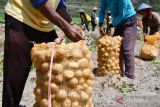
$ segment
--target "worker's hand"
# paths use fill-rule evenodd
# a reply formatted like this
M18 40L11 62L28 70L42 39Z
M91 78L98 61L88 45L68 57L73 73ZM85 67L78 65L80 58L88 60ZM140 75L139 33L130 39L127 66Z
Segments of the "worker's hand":
M105 27L100 27L99 32L100 30L100 34L103 36L107 34L106 33L107 28Z
M82 29L78 26L74 24L73 24L71 25L70 25L68 29L65 31L64 32L67 37L74 42L76 42L80 40L84 40L84 37L85 35Z
M57 44L61 44L64 39L64 37L59 37L57 38L53 41Z

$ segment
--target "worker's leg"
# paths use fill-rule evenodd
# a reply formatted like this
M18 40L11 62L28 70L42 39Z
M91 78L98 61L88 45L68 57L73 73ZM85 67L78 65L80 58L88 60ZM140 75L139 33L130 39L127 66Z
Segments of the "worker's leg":
M133 17L130 18L132 19L128 19L124 24L123 26L122 39L123 37L122 42L122 52L125 65L125 75L126 77L134 79L132 78L134 78L135 64L135 53L134 55L135 43L137 30L136 17L137 16L133 16Z
M137 30L136 17L137 16L133 16L127 20L123 23L117 27L116 28L114 34L114 36L118 36L118 35L122 36L122 46L121 50L122 54L123 62L125 66L125 70L123 69L123 65L121 66L122 68L122 72L124 71L125 76L129 77L130 78L134 78L135 61L134 57L134 53L135 43Z
M4 79L3 86L3 102L2 107L18 107L22 94L25 82L27 78L31 65L30 53L31 47L27 39L24 35L22 31L23 28L20 27L22 27L20 22L7 15L6 16L5 31L5 35L4 54L4 62L3 75Z
M87 30L89 31L89 23L86 19L85 21L85 25Z
M92 29L92 31L94 31L96 26L95 22L93 21L91 21Z
M4 61L3 76L4 80L3 85L3 96L2 107L18 107L21 99L25 83L29 73L31 66L31 58L30 53L32 46L32 45L29 41L35 38L34 37L35 35L36 37L38 33L35 32L39 32L37 30L33 30L28 26L11 17L7 15L6 14L6 18L5 22L6 24L5 35L4 54ZM37 42L42 42L42 40L40 39L45 39L45 41L49 41L46 37L43 37L45 38L38 38ZM46 36L45 33L43 33L42 34L40 37L42 37L42 35ZM51 32L50 35L54 34L54 32ZM53 40L50 36L48 39ZM29 34L31 34L31 35L27 35Z

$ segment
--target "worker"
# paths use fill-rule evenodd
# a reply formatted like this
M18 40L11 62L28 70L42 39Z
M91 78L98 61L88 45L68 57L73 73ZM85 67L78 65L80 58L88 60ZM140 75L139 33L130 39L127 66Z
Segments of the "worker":
M155 33L160 31L160 14L155 12L153 12L151 11L152 7L150 5L143 3L142 2L138 9L137 13L141 14L143 16L142 20L143 30L143 35L145 36L149 34L151 35L155 34Z
M135 76L134 73L135 69L135 65L134 52L135 44L137 29L137 23L136 13L132 4L130 0L101 0L101 3L99 15L99 23L100 31L101 35L106 35L104 34L108 32L104 32L103 23L105 16L106 10L108 9L111 13L112 18L113 18L112 22L109 26L110 28L115 27L115 30L113 36L118 36L119 34L122 38L122 45L121 49L124 62L125 67L124 76L125 74L124 80L129 80L127 81L133 80Z
M79 10L81 21L81 25L86 27L86 28L89 32L89 24L91 21L91 17L86 13L85 13L83 9L81 9Z
M45 42L45 43L49 42L53 42L57 37L56 30L55 32L54 25L57 25L64 33L69 39L75 42L83 39L83 32L77 25L73 25L71 21L72 21L68 14L66 10L66 6L63 0L9 0L6 5L5 8L5 33L4 54L3 77L4 78L3 87L3 96L2 107L19 107L19 104L21 100L24 87L30 71L32 63L31 60L31 49L33 46L32 42L40 43Z
M97 7L94 7L92 11L91 18L92 31L94 31L96 26L96 21L97 13L96 15Z
M110 11L107 11L106 18L106 25L108 26L112 23L112 19Z

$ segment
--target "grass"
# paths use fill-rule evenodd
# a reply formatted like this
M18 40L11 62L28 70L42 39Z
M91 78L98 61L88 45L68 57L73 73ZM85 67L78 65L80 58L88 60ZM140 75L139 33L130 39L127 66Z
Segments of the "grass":
M90 51L93 52L97 51L97 46L95 44L90 47L89 48Z
M118 90L122 93L128 92L132 92L136 90L133 84L125 84L123 83L122 85L118 87Z
M0 13L0 23L5 23L5 18L4 13Z
M160 60L156 59L151 62L154 64L160 64Z
M81 21L82 20L78 17L72 17L73 24L74 23L80 25Z

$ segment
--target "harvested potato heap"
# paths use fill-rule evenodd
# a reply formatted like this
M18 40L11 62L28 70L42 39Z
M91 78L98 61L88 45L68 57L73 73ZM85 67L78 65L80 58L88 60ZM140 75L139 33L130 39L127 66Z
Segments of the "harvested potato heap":
M145 41L146 40L144 44L142 46L140 54L140 58L146 60L151 60L156 59L156 58L158 55L158 40L160 40L160 34L158 33L153 34L155 35L149 35L145 37Z
M103 76L107 74L109 71L112 75L120 77L118 76L120 76L120 66L121 62L120 57L120 50L122 38L119 36L113 37L109 36L105 35L107 36L104 36L99 39L98 46L98 71L96 72L97 76Z
M52 96L51 94L52 102L52 107L93 107L91 95L92 95L92 89L94 82L94 76L92 72L93 67L93 63L91 57L91 53L87 47L86 46L86 42L84 41L80 41L76 43L63 44L59 44L61 45L56 44L54 50L54 54L52 70L52 75L51 90ZM48 88L49 70L51 55L51 51L53 47L53 43L49 43L47 44L43 43L41 44L37 44L33 47L31 52L32 56L32 60L34 64L37 69L36 72L37 78L36 82L36 86L34 90L35 98L36 101L33 107L48 107Z

